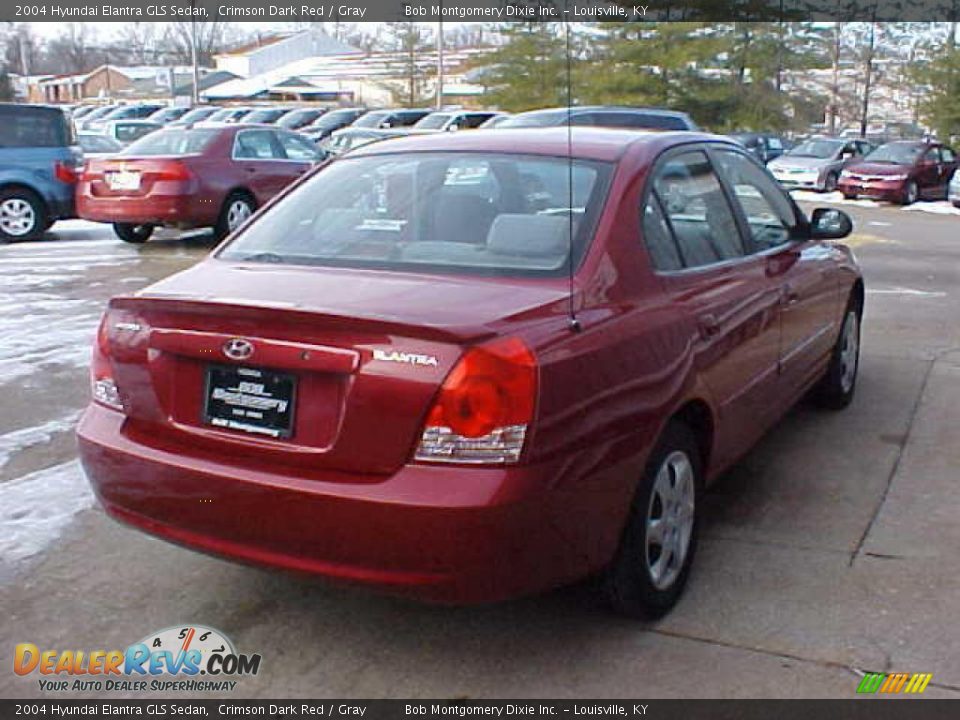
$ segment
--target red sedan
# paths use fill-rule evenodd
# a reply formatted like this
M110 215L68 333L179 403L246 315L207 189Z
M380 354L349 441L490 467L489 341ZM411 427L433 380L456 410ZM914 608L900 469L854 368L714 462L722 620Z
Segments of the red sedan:
M810 221L767 173L736 144L711 135L574 128L568 157L568 128L443 134L390 140L359 149L296 185L204 261L137 294L112 299L93 351L93 398L79 426L81 456L93 487L109 515L167 540L226 557L451 603L491 601L537 591L602 571L610 601L623 612L656 617L671 608L685 585L696 545L702 492L808 390L833 409L850 403L856 383L864 282L849 250L831 241L851 232L850 219L839 210L817 210Z
M909 205L921 199L941 200L947 199L949 182L958 165L957 156L951 148L941 144L918 141L895 141L881 146L859 161L847 166L840 175L838 187L846 199L854 199L860 196L879 199Z
M236 229L252 215L256 209L310 169L323 156L317 147L295 133L283 129L253 125L212 125L162 130L142 138L117 155L88 161L75 192L79 218L112 223L116 234L126 242L141 243L147 241L157 226L170 226L179 228L210 227L221 237Z

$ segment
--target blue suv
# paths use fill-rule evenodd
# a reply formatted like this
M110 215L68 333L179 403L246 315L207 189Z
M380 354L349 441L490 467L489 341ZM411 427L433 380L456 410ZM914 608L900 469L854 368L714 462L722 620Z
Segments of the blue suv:
M36 105L0 104L0 240L10 241L31 239L39 236L57 220L74 217L74 192L82 162L82 152L78 145L72 120L66 112L56 107Z

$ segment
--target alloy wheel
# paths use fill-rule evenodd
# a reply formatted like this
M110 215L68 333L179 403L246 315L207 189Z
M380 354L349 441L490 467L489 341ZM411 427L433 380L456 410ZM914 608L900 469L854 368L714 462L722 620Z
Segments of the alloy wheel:
M239 227L252 215L253 211L248 201L241 199L234 199L228 207L227 216L227 228L231 233Z
M850 393L856 377L858 361L859 335L859 322L855 312L849 311L845 320L840 353L840 380L841 388L844 393Z
M13 197L5 200L0 204L0 229L9 236L16 237L22 237L32 233L37 223L36 213L32 205L22 198Z
M667 456L657 473L650 499L645 525L644 560L645 568L654 586L661 590L668 588L676 581L686 561L694 525L695 509L694 469L690 459L684 451L676 451Z

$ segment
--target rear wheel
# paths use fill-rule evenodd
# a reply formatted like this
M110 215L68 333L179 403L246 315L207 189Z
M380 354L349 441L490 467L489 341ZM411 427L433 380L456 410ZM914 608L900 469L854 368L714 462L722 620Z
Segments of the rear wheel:
M824 192L831 193L836 191L838 183L838 174L835 172L829 172L825 179L824 186Z
M604 590L609 602L618 612L635 617L654 619L667 613L677 602L687 581L697 545L698 531L698 495L701 485L701 464L699 448L695 435L685 424L676 421L669 424L651 457L633 502L627 524L615 557L604 578Z
M215 233L218 238L223 238L243 225L256 210L256 201L247 193L235 192L230 195L225 202L215 229Z
M156 226L149 224L114 223L113 227L115 234L123 241L134 244L141 244L146 242L153 233Z
M832 409L843 409L849 405L854 395L859 365L860 329L862 310L855 298L851 298L846 309L840 333L832 352L827 371L815 389L815 398L821 406Z
M45 206L41 199L30 190L18 188L12 188L0 191L0 239L11 241L34 239L42 234L48 226L48 218Z
M919 197L919 190L916 182L911 180L907 184L904 190L902 198L902 205L911 205L917 201Z

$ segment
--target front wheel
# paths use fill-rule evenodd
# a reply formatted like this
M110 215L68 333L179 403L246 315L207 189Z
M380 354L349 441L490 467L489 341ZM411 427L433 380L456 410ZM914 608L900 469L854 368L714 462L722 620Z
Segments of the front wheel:
M838 184L838 175L834 172L829 172L825 179L824 186L824 192L829 193L836 191Z
M683 423L671 421L653 453L635 496L625 530L615 557L604 578L604 593L614 609L629 616L650 619L661 617L676 604L687 581L697 545L698 533L698 494L701 487L701 463L698 443L692 431Z
M856 193L848 193L844 192L843 195L844 199L849 200L856 200L858 196Z
M36 194L26 189L13 188L0 192L0 239L10 241L29 240L40 236L47 228L48 218L44 204Z
M113 228L116 235L125 242L133 244L143 244L150 238L155 228L152 224L113 223Z
M902 199L902 204L906 206L911 205L917 201L919 197L919 191L917 183L914 181L909 181L905 187Z
M815 397L821 406L831 409L842 409L848 406L853 399L859 366L860 328L861 311L857 303L851 301L847 308L839 336L833 349L827 370L815 391Z

